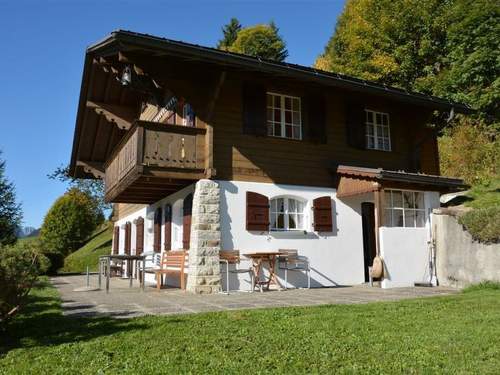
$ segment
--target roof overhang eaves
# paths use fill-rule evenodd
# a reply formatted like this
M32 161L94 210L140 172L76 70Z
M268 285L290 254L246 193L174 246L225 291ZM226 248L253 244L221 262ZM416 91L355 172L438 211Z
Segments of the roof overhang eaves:
M278 74L292 78L315 82L320 84L362 92L383 95L401 101L420 105L438 110L449 111L453 108L457 112L466 114L472 113L473 109L463 104L432 96L418 93L410 92L404 90L334 73L330 73L307 67L286 63L281 63L234 53L153 36L126 31L118 30L113 32L107 37L88 47L87 52L96 53L102 53L108 48L120 48L129 47L149 49L187 57L197 57L204 61L209 61L226 66L230 65L273 74Z

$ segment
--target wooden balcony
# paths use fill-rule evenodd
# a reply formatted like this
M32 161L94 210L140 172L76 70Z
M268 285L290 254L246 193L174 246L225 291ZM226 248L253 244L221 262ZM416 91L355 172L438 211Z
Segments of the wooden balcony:
M206 156L211 154L208 149L210 143L206 139L206 129L139 121L136 121L111 154L110 158L105 164L105 198L107 202L138 203L152 203L194 182L199 179L207 177L205 172L210 167Z

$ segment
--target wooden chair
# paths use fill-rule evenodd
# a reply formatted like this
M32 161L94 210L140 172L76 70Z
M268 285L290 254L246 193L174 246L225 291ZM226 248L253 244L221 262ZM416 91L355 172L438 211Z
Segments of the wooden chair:
M298 255L298 250L294 249L281 249L278 251L284 254L278 258L279 268L285 271L285 290L288 286L288 271L297 271L306 272L308 280L308 290L310 287L310 268L309 259L305 256Z
M163 285L163 275L165 275L165 285L167 285L167 278L169 274L179 275L180 281L180 287L183 291L185 288L186 259L187 251L183 250L176 250L174 251L167 251L163 252L160 263L159 268L154 268L150 270L146 270L146 273L154 273L156 278L157 286L157 290L159 291Z
M255 291L254 290L254 275L252 267L248 268L236 268L240 263L241 259L240 255L239 250L225 250L219 252L220 264L223 265L225 264L226 274L226 294L229 294L230 289L229 286L229 273L237 274L242 273L250 273L251 288L251 292ZM229 271L229 265L234 265L235 269Z

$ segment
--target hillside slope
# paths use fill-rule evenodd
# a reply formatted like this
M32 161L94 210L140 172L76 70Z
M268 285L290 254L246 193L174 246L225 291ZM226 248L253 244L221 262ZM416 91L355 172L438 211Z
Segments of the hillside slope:
M85 245L65 258L64 266L59 272L85 272L88 264L90 271L97 271L99 256L109 254L112 243L112 227L109 223L105 223L94 232Z

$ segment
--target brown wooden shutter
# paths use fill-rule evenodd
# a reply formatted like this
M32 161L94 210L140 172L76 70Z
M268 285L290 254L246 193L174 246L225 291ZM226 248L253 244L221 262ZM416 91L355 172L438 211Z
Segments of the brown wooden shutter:
M331 199L329 196L324 196L313 200L313 208L314 226L314 230L318 232L333 232L332 208Z
M172 209L171 205L167 204L164 209L164 250L169 251L167 250L171 250L172 224Z
M346 127L347 141L349 146L360 149L366 149L366 134L365 136L366 128L365 123L366 119L366 115L364 110L364 106L361 102L353 100L348 100L346 104Z
M184 250L188 250L190 247L191 220L192 210L193 194L189 194L183 201L183 246Z
M113 248L113 254L115 254L115 255L119 253L119 240L120 230L119 226L115 226L114 229Z
M305 108L307 115L307 125L306 138L314 142L323 143L327 143L326 122L326 104L324 95L320 93L308 94L303 100L305 102L302 107Z
M130 222L126 222L125 227L125 237L124 250L125 254L130 255L131 253L131 224Z
M269 200L266 196L253 192L246 192L246 229L249 231L268 231L270 222L269 221Z
M154 227L153 229L154 233L153 248L154 252L161 252L161 230L162 212L162 208L158 207L155 212L154 219Z
M266 96L265 86L247 83L243 85L243 93L242 97L243 101L243 132L246 134L252 134L260 136L265 136L267 133L267 119Z
M135 223L136 227L136 255L140 255L143 253L144 247L144 219L140 216L136 221Z

